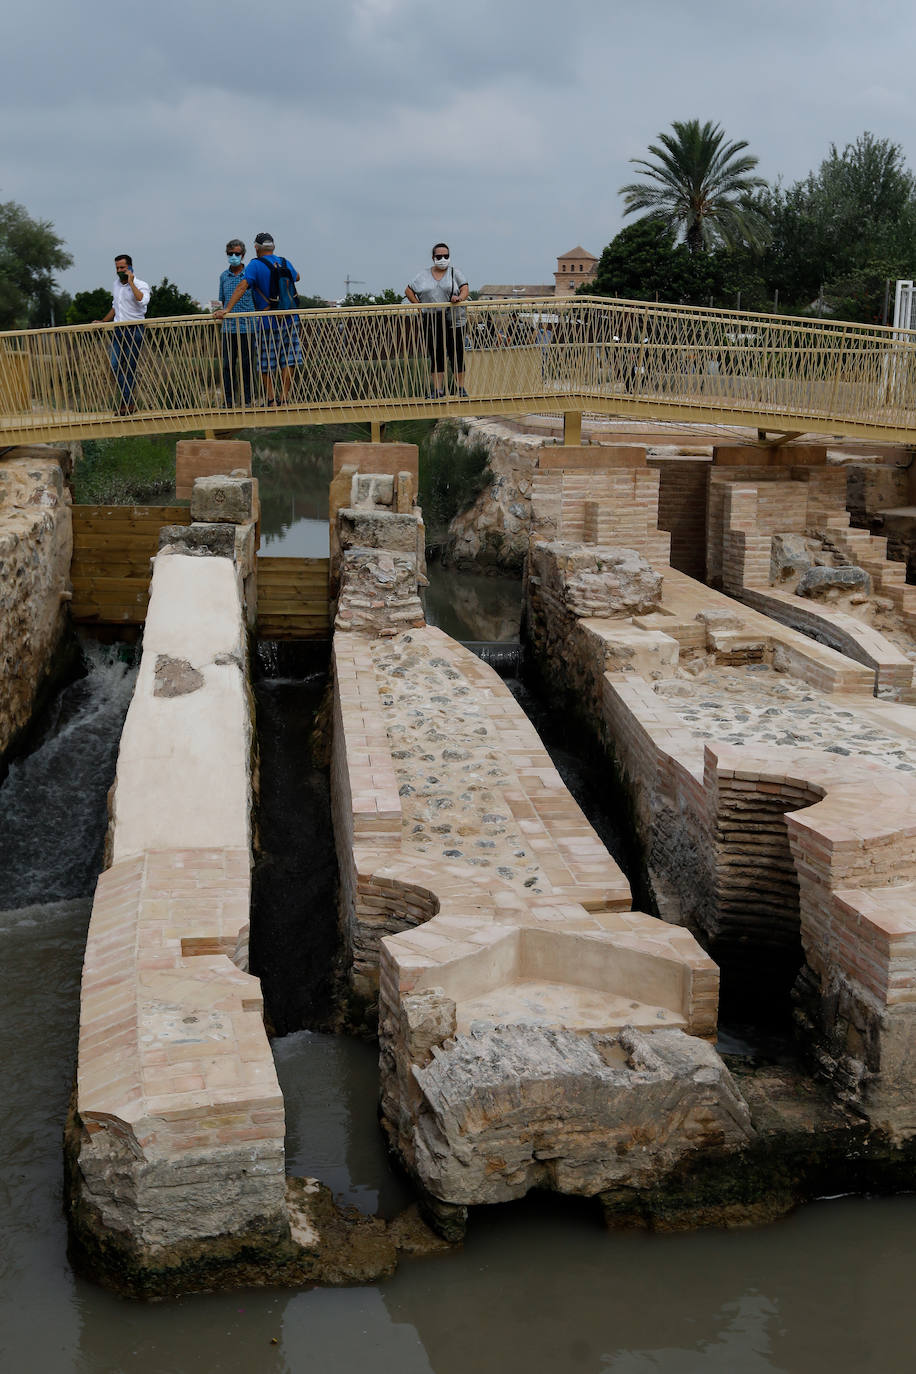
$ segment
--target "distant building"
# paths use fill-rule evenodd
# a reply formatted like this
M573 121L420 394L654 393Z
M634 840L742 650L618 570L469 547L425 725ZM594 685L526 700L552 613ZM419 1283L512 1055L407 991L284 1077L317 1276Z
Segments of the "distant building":
M508 284L484 284L479 291L479 300L503 301L570 295L578 286L595 281L598 258L579 245L558 258L553 284L512 285Z
M486 284L480 288L478 298L482 300L492 300L497 301L523 299L551 296L555 293L553 284L529 285L518 285Z
M555 289L554 294L558 296L570 294L580 286L595 281L598 262L598 258L580 246L576 247L557 258L557 270L554 274L555 280Z

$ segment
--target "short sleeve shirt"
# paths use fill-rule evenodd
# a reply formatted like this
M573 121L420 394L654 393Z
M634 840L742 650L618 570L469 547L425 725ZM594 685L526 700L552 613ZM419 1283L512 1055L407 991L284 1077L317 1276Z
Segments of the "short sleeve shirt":
M271 308L268 302L270 279L270 272L267 264L271 262L278 264L285 260L295 280L296 270L293 264L287 259L281 259L278 255L270 254L262 257L252 259L245 268L244 275L252 289L251 293L255 309L261 311L267 310Z
M235 274L228 268L221 273L219 284L219 302L225 308L245 274ZM257 327L257 321L242 319L233 321L223 318L223 333L243 333ZM253 312L256 308L249 287L232 309L230 315Z
M450 265L440 280L436 280L430 268L426 268L416 275L408 284L410 288L421 302L449 302L453 294L458 294L462 286L467 285L467 280L459 270Z

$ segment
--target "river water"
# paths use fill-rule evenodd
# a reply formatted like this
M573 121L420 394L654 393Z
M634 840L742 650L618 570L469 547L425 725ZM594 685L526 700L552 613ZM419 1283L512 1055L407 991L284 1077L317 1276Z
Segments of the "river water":
M87 675L58 694L33 735L31 753L14 763L0 789L0 1065L0 1370L52 1374L195 1374L201 1370L296 1374L696 1374L888 1374L913 1368L916 1325L910 1289L916 1243L916 1198L831 1200L809 1205L779 1223L752 1230L670 1235L604 1231L591 1207L566 1199L536 1198L512 1206L474 1211L463 1249L434 1259L404 1260L392 1280L345 1290L243 1291L144 1305L116 1298L74 1274L67 1263L62 1197L61 1133L74 1072L80 967L94 879L101 861L105 805L134 670L113 651L87 645ZM408 1196L404 1182L389 1168L377 1123L373 1047L311 1030L290 1030L273 1043L286 1099L290 1169L319 1175L348 1203L391 1216ZM273 720L275 760L300 748L319 695L319 678L306 673L265 679L258 687L260 718ZM571 756L570 777L587 808L592 784ZM278 1023L306 1014L296 1003L276 1003ZM318 979L309 996L320 1011L324 994Z

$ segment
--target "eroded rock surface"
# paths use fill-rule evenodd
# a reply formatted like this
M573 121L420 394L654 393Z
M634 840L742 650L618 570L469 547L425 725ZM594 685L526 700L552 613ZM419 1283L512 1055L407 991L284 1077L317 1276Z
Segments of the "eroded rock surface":
M561 540L532 544L532 567L545 589L553 594L565 610L578 617L616 617L651 613L658 607L661 598L662 577L645 557L632 548L588 545Z
M739 1146L754 1137L749 1113L721 1059L708 1044L674 1029L646 1035L628 1027L613 1035L575 1033L532 1026L475 1027L432 1049L428 1064L413 1069L420 1100L411 1142L400 1145L420 1182L435 1197L454 1204L490 1203L520 1197L533 1187L591 1196L622 1182L637 1187L656 1183L691 1152L711 1146Z
M68 495L65 490L60 455L51 449L13 450L0 460L0 758L29 720L37 693L48 672L66 622L65 608L70 588L69 576L72 553L72 528Z

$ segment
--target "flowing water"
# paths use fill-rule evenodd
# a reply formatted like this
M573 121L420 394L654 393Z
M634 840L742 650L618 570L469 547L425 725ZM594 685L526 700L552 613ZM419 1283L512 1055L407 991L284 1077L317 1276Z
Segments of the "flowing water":
M464 1249L435 1259L405 1260L392 1280L363 1288L198 1295L150 1306L117 1299L71 1273L62 1206L61 1133L74 1070L81 958L118 739L133 673L114 651L88 647L86 676L63 691L43 716L28 755L15 762L0 789L0 1066L0 1370L59 1374L196 1374L200 1371L276 1374L736 1374L892 1374L912 1368L916 1325L910 1291L916 1241L916 1198L834 1200L808 1206L782 1222L756 1230L672 1235L604 1232L592 1208L569 1199L533 1198L515 1206L474 1211ZM293 1030L273 1043L286 1098L290 1169L321 1176L342 1198L367 1211L396 1212L408 1194L385 1157L376 1117L376 1059L372 1046L310 1030ZM279 678L264 674L257 690L266 771L286 769L318 816L296 841L290 868L263 889L293 927L311 921L333 869L321 788L299 765L321 684L313 672ZM606 823L591 808L596 774L561 740L551 742L555 759L602 833ZM289 1026L311 1006L319 1020L327 989L306 969L307 996L275 1004L275 1015ZM287 816L287 830L266 828L282 846L296 826ZM537 703L515 688L537 719Z

